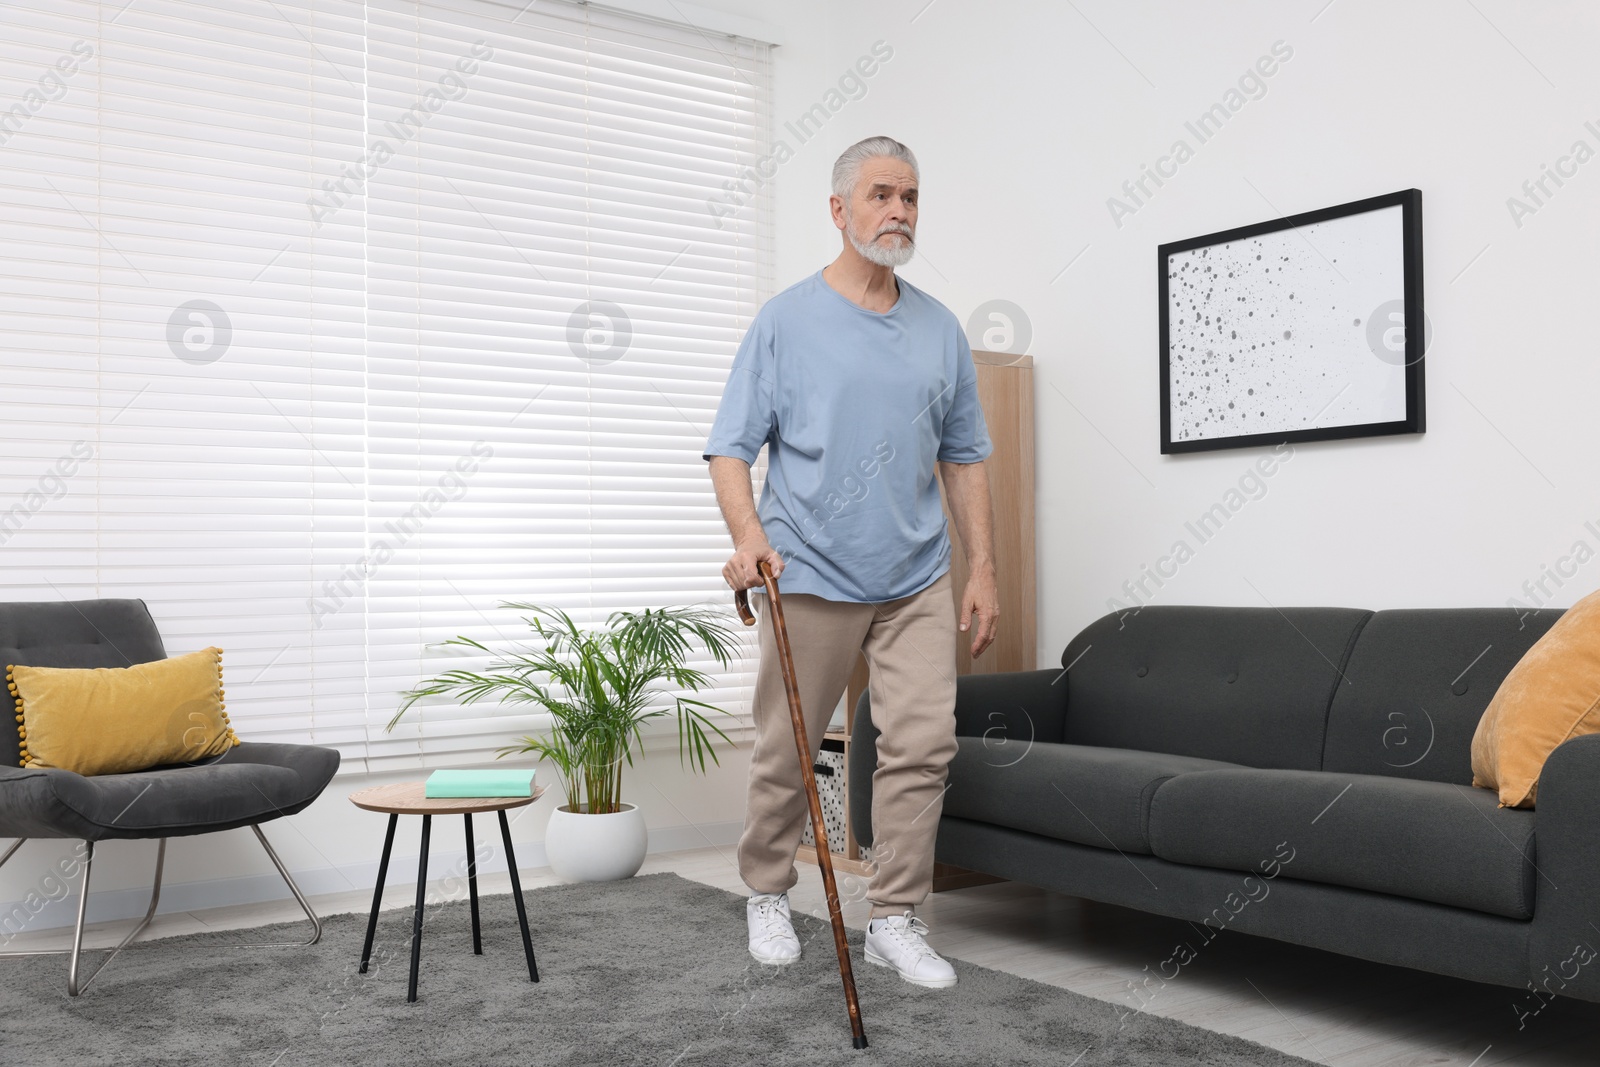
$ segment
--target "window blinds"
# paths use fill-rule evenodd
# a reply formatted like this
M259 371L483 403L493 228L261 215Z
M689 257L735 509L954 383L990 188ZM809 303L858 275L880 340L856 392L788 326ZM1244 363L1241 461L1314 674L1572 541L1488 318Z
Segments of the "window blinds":
M700 603L728 610L719 568L729 548L700 452L738 341L771 283L770 218L762 189L729 212L729 189L770 138L767 46L586 6L472 0L197 4L143 0L125 8L77 1L7 9L0 94L8 297L0 314L5 357L0 532L6 598L143 597L173 652L224 646L230 712L243 737L335 745L352 771L478 763L542 717L489 705L419 704L393 732L383 731L405 689L446 668L483 665L441 645L459 633L505 650L531 635L503 600L556 604L591 626L614 610ZM753 656L723 672L703 698L742 714L753 682Z

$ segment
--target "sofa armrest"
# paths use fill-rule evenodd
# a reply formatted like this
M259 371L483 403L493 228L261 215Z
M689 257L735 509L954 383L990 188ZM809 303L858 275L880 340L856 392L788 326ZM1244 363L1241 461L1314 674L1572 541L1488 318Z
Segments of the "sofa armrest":
M958 676L956 706L957 736L988 737L992 743L1028 743L1032 741L1060 742L1064 732L1067 697L1066 672L1058 668L1039 670Z
M1530 941L1529 973L1541 999L1555 993L1600 1002L1600 738L1600 734L1577 737L1562 744L1547 759L1538 785L1536 816L1536 899Z
M1036 741L1059 742L1063 736L1067 697L1064 671L1058 668L1039 670L958 676L955 714L957 736L982 737L993 746L1012 745L1022 748ZM848 771L850 787L847 806L851 825L859 844L872 845L871 784L877 765L876 741L879 733L871 718L870 691L864 691L858 700L853 722Z

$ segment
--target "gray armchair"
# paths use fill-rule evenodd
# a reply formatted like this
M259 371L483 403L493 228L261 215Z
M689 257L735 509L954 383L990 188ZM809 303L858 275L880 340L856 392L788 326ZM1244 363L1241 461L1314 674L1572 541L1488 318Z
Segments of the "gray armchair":
M21 768L19 740L14 730L0 730L0 837L18 838L0 857L2 867L29 838L67 838L85 841L84 871L71 950L0 951L0 958L70 952L67 991L76 997L109 962L148 926L158 907L166 840L249 826L313 925L310 939L283 945L312 945L320 939L321 923L259 827L262 823L303 810L325 789L340 763L339 752L324 747L244 742L213 759L131 773L86 777L70 771ZM120 667L167 658L160 634L143 600L101 600L0 603L0 664L74 668ZM79 965L95 844L105 839L158 839L156 870L147 913L95 968L80 980Z

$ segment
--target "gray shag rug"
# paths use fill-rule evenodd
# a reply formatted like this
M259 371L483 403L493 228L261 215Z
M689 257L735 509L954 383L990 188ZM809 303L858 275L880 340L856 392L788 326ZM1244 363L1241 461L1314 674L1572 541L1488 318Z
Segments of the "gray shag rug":
M0 1062L20 1065L197 1064L260 1067L375 1064L530 1065L729 1065L1069 1065L1303 1065L1311 1062L1234 1038L1120 1006L954 959L959 984L948 991L918 988L863 960L861 931L849 933L868 1050L853 1050L831 933L825 918L794 916L805 949L801 962L782 969L757 964L745 949L745 897L663 872L619 882L535 888L524 893L542 982L529 983L511 897L488 895L480 899L484 956L473 956L465 901L436 902L426 910L419 1001L406 1003L411 909L381 913L372 969L356 973L367 916L348 913L327 918L322 942L310 948L249 949L242 943L302 936L303 923L175 937L130 946L77 1000L65 996L65 956L0 961L7 1010L0 1014Z

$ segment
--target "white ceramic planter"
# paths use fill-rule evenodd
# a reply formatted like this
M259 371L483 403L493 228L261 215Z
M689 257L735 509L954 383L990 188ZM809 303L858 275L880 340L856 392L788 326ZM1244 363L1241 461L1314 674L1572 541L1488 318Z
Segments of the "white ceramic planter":
M590 815L585 804L576 813L561 805L552 814L546 831L545 844L546 856L553 871L561 878L572 881L597 882L631 878L641 868L647 851L648 838L644 818L635 804L623 803L620 812Z

